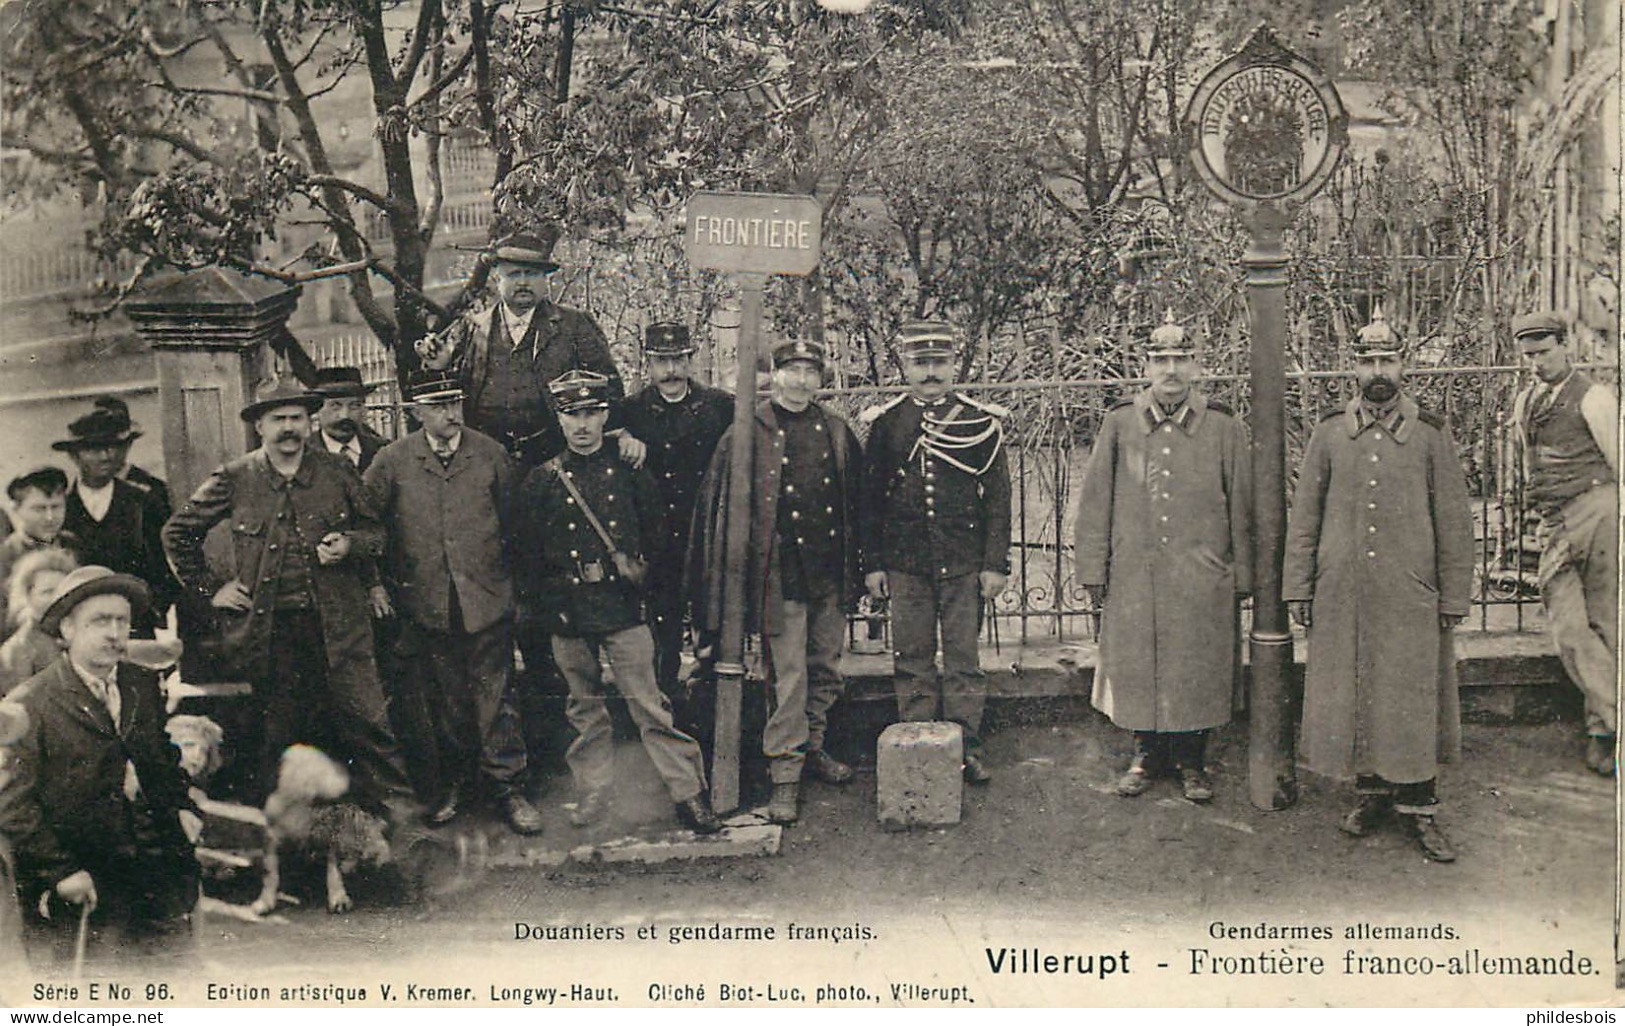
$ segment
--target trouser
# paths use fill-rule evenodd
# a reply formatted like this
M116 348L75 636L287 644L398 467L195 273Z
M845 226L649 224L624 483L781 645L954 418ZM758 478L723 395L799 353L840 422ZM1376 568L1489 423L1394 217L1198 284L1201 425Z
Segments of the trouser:
M1152 761L1156 768L1189 769L1204 769L1208 730L1174 732L1134 731L1136 754Z
M647 604L654 647L654 673L659 689L670 699L680 692L681 653L686 634L683 610L683 598L680 585L669 587L656 586L648 595Z
M1356 779L1356 790L1359 795L1386 797L1392 801L1395 811L1411 815L1432 815L1439 803L1436 794L1436 777L1418 782L1396 784L1376 775L1359 775Z
M773 783L799 782L808 752L823 749L828 713L844 689L838 665L846 624L837 593L833 592L804 602L783 601L778 633L764 639L773 702L764 728L762 753L769 761L769 776Z
M583 794L601 791L614 784L612 725L605 703L599 656L600 650L607 656L615 675L616 688L624 698L644 747L675 803L694 798L704 789L703 762L697 741L674 727L670 703L656 685L653 670L653 640L646 626L641 624L621 631L586 637L552 636L553 657L569 688L568 716L579 735L567 751L567 761L578 790Z
M978 747L985 700L984 678L978 660L978 639L981 599L979 575L972 573L939 579L888 570L894 652L894 685L900 718L905 721L945 720L962 724L967 748ZM942 671L939 679L935 665L940 624Z
M259 782L262 801L275 787L281 753L292 743L312 743L351 767L352 776L351 794L358 805L386 811L392 822L401 822L417 810L402 756L389 724L383 694L376 678L329 674L320 618L316 610L276 610L272 617L269 677L255 684L262 714Z
M420 672L417 661L420 654L408 635L417 628L399 616L374 620L375 652L381 686L385 694L389 723L400 744L410 783L416 794L426 796L438 795L442 789L441 768L434 731L434 720L429 705L427 674Z
M478 632L462 631L459 617L455 616L451 631L439 631L414 623L405 628L401 651L414 672L423 678L431 712L442 790L469 785L482 773L500 797L522 785L527 763L524 737L511 695L513 638L512 621L506 617Z
M514 675L513 700L521 721L532 785L537 787L542 768L558 768L572 738L564 708L568 694L568 687L555 661L549 628L533 615L526 615L523 611L513 628L524 670Z
M199 894L199 873L190 853L110 845L103 859L87 860L83 866L90 874L97 893L97 905L86 921L86 958L122 959L134 956L176 956L187 958L195 954L192 913ZM35 969L73 964L81 910L52 893L47 903L48 919L38 915L39 892L32 889L22 896L23 943Z
M1542 546L1539 568L1542 600L1552 641L1567 673L1585 697L1588 734L1610 736L1616 730L1619 573L1617 528L1618 502L1616 485L1605 483L1571 500L1561 510L1543 516L1540 527Z

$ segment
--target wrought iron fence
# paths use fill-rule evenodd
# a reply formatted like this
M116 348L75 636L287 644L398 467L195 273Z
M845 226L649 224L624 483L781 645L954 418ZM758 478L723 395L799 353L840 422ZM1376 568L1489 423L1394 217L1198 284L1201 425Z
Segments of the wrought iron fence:
M1073 568L1074 492L1103 413L1145 385L1138 377L965 384L966 394L1005 408L1012 484L1012 573L1007 591L994 603L987 632L990 637L1018 641L1084 639L1096 631L1095 614ZM1517 366L1409 369L1408 390L1419 402L1447 418L1473 501L1476 549L1472 625L1484 631L1523 631L1533 626L1538 600L1532 518L1516 471L1508 419L1514 394L1528 380ZM318 365L357 365L374 391L369 400L369 422L387 437L394 437L404 423L392 359L371 336L348 336L321 344L313 355ZM1311 429L1323 414L1341 406L1354 392L1347 372L1318 370L1293 373L1288 380L1288 471L1291 485ZM866 432L861 411L905 391L899 386L856 386L827 392L822 400L845 414L862 437ZM1245 374L1208 375L1199 387L1246 418L1250 408ZM1587 368L1603 380L1617 382L1617 366ZM856 620L884 621L883 615L860 613Z

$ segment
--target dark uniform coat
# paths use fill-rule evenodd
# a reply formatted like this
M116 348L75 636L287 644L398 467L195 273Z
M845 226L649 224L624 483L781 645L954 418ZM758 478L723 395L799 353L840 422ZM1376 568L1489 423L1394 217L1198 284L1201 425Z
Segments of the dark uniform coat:
M1173 417L1164 417L1148 389L1106 413L1085 470L1076 524L1076 577L1078 584L1107 586L1093 704L1121 727L1132 730L1179 732L1211 728L1229 721L1238 640L1237 595L1249 591L1252 553L1249 454L1245 428L1229 410L1193 391Z
M681 585L689 535L700 483L720 441L732 424L734 395L691 381L687 395L680 402L667 402L652 384L623 402L619 422L635 437L647 443L647 467L661 496L661 520L658 543L650 555L649 591L652 605L663 604L680 610L682 603Z
M609 442L590 456L564 452L557 468L550 462L530 471L522 486L517 524L521 569L521 595L527 609L535 611L552 634L570 637L611 634L645 622L641 587L619 576L607 548L560 480L560 473L568 475L621 553L644 559L659 541L660 496L646 468L635 469L623 464Z
M1437 762L1451 760L1459 749L1459 709L1450 632L1440 630L1439 615L1468 613L1473 561L1473 542L1469 504L1459 460L1442 420L1403 395L1386 422L1367 421L1358 398L1317 425L1304 458L1288 526L1282 598L1313 602L1305 685L1301 757L1311 771L1339 778L1373 773L1394 784L1433 780Z
M441 632L450 632L452 587L456 595L464 629L469 633L481 632L512 612L513 588L504 538L514 484L512 465L504 449L488 436L464 427L458 449L448 464L441 466L421 428L384 448L363 478L374 509L388 525L389 543L383 565L385 579L405 614L414 621Z
M148 632L161 622L180 591L166 560L160 535L169 512L152 491L115 477L111 483L113 494L105 517L99 522L93 519L86 508L76 486L70 485L66 497L64 528L77 539L77 554L81 565L98 565L142 579L152 591L151 608L145 622L132 623L135 632Z
M269 673L272 614L282 554L295 539L292 521L297 521L300 542L307 546L316 608L321 620L329 681L349 694L377 690L369 590L378 580L376 561L383 551L384 533L364 492L361 477L345 459L307 450L295 475L287 480L271 466L264 449L257 449L216 469L163 529L164 544L183 584L207 602L225 582L217 578L204 559L203 539L216 524L229 520L237 577L255 600L246 614L216 609L224 638L236 657L237 668L251 680L261 680ZM320 539L333 530L349 534L351 546L345 560L322 567L313 552Z
M985 571L1010 573L1011 485L1001 431L996 431L979 445L950 455L965 466L957 466L918 445L926 407L906 396L883 407L874 417L865 454L860 529L864 572L893 570L920 577L950 578ZM956 393L944 396L935 406L935 414L981 427L995 428L990 419L1004 416L1004 411Z
M491 351L494 346L513 346L499 304L463 317L449 326L444 343L451 354L445 368L454 373L464 389L467 424L493 437L511 452L519 450L526 465L537 465L566 448L547 384L572 369L590 370L608 376L613 399L624 396L624 386L603 333L591 317L583 312L540 300L534 310L524 338L518 344L519 355L529 367L539 404L528 422L522 425L498 422L482 415L488 387L493 387ZM613 415L608 427L617 427Z
M13 750L13 775L0 789L0 830L12 845L25 909L32 909L40 893L80 870L88 871L106 904L114 887L125 902L142 897L172 904L162 911L174 916L190 910L196 895L196 860L177 816L180 810L194 808L177 750L164 731L165 710L155 674L136 665L120 662L115 675L121 699L120 722L115 726L104 703L86 687L64 653L8 701L20 701L29 715L29 730ZM134 804L124 792L127 762L134 766L141 787ZM132 894L134 887L167 893Z
M770 400L758 403L750 437L754 450L750 500L750 528L747 552L745 632L777 634L783 622L783 581L776 543L778 511L785 442ZM737 440L732 430L721 440L702 484L696 508L685 587L693 601L693 620L701 630L721 630L723 615L728 503L731 490L731 459ZM836 473L832 486L840 500L834 505L842 549L842 577L836 594L849 609L862 590L858 530L863 458L859 442L849 425L837 413L815 402L810 409L822 415L830 438Z

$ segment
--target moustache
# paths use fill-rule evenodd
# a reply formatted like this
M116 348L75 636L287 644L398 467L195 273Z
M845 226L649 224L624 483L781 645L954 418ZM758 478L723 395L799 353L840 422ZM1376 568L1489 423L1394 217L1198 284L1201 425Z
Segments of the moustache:
M272 442L291 441L302 440L302 435L296 431L292 430L283 430L276 433Z

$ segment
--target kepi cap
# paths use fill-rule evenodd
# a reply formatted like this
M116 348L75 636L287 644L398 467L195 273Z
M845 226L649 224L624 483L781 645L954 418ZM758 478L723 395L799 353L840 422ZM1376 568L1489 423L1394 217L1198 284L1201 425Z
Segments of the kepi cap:
M771 350L773 367L777 368L798 360L813 362L821 369L825 366L825 351L823 346L815 341L804 339L785 339L774 344Z
M461 383L455 376L442 370L420 370L412 374L408 383L408 397L411 402L426 404L447 403L464 399L465 393Z
M115 572L104 566L91 565L75 569L62 579L57 596L40 617L39 629L48 636L58 637L61 622L73 609L89 598L104 594L116 594L124 596L131 605L131 621L139 621L145 616L150 605L150 590L147 584L134 576Z
M609 379L605 374L583 369L574 369L549 382L549 390L558 413L569 413L592 409L607 409L611 404L612 398Z
M956 350L957 336L952 325L943 321L919 320L904 323L899 329L897 345L900 354L904 359L931 356L952 356Z
M647 356L679 357L689 355L695 352L698 346L692 341L688 327L684 324L676 322L661 322L648 325L645 331L644 351Z

